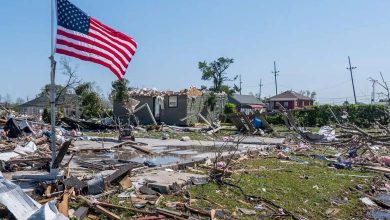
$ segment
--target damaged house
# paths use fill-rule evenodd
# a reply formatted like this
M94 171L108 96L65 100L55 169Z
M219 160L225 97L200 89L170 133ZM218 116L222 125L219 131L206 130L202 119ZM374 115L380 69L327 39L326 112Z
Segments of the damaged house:
M227 102L227 95L224 93L217 93L204 92L192 86L190 89L185 89L178 92L170 91L161 91L145 89L135 90L129 91L130 97L135 100L139 101L137 108L146 104L150 107L151 112L157 123L163 123L169 125L189 126L199 122L203 122L199 114L200 114L210 122L218 120L224 109L224 106ZM152 124L153 120L147 108L134 113L140 124ZM114 103L114 115L120 118L129 117L129 114L123 103Z

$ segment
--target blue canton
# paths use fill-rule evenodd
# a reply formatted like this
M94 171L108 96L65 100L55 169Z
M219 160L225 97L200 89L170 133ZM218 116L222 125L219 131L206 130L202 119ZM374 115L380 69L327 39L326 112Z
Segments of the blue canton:
M88 34L90 23L90 19L88 15L67 0L57 0L57 21L58 25L71 30L79 32L84 34Z

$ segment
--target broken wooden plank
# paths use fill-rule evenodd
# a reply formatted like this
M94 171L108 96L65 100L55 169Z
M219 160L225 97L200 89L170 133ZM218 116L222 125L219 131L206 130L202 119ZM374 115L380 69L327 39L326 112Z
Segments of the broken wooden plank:
M156 208L156 209L158 212L159 213L166 216L170 217L174 219L181 220L187 220L187 218L183 216L184 215L180 212L173 211L166 209L160 208Z
M98 202L97 204L101 205L101 206L110 208L119 209L130 211L135 212L133 213L138 213L151 215L155 215L157 213L153 212L147 211L135 208L128 207L116 205L108 203L102 202Z
M72 140L68 140L70 141L67 141L63 144L56 157L52 165L52 168L58 168L62 161L70 146L72 142Z
M132 145L134 144L127 143L126 145L131 147L142 152L147 154L152 155L154 154L154 152L147 148L142 147L137 145Z
M111 212L100 205L98 204L92 204L92 202L88 199L83 196L79 195L78 194L77 198L81 199L81 200L89 205L95 209L95 210L111 219L115 219L120 220L120 217L117 215Z
M390 168L383 167L377 166L362 166L363 169L367 169L369 170L381 172L386 173L390 173Z
M191 212L204 216L209 217L213 220L215 215L215 210L213 209L209 210L211 211L209 212L197 209L194 208L189 205L185 204L184 203L185 208L189 210Z
M122 166L112 174L106 177L104 180L106 184L110 184L116 180L122 177L128 173L133 167L134 169L134 165L133 163L129 163L127 164Z
M73 193L74 188L73 187L69 190L66 190L62 197L62 200L58 205L59 212L65 216L68 217L69 203L69 198L72 193Z
M119 182L122 188L123 189L125 190L129 188L133 185L131 180L130 177L126 176Z

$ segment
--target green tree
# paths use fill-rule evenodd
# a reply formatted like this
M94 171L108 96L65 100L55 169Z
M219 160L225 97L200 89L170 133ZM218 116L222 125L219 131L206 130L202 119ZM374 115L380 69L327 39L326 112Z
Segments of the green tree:
M50 109L46 108L45 108L42 114L42 120L46 123L50 124L51 122L51 113ZM64 116L63 109L59 108L57 108L56 115L56 124L59 124L60 119Z
M78 85L75 89L75 93L80 97L85 94L88 93L92 92L93 90L93 84L90 82L84 82L86 83L82 83Z
M117 80L113 82L112 83L111 97L113 101L122 102L127 101L129 98L128 90L129 90L128 86L129 84L129 80L125 79L121 79L123 80Z
M50 123L51 121L50 110L46 108L45 108L42 114L42 120L46 123Z
M212 81L213 85L213 87L209 90L216 92L220 92L224 91L230 93L233 91L227 86L223 84L228 81L232 81L236 80L238 76L231 78L228 77L228 73L226 72L230 65L234 63L234 60L231 58L221 57L216 60L209 63L205 61L201 62L198 63L198 67L199 69L202 73L202 80L211 81Z
M103 109L102 102L100 97L96 92L92 91L91 92L87 92L82 95L81 98L81 117L86 118L100 117L102 115Z
M80 101L81 113L81 117L83 118L87 118L100 117L104 111L103 108L103 104L102 99L96 91L94 84L90 82L86 82L78 85L74 90Z

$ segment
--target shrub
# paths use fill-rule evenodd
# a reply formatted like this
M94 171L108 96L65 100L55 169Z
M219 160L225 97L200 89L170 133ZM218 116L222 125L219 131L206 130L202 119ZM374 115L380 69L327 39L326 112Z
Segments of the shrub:
M235 112L237 111L236 106L235 104L231 103L226 103L224 107L224 114L236 113Z
M345 121L356 125L362 127L368 127L375 122L378 122L384 125L388 124L390 121L389 115L387 112L387 106L381 105L376 105L372 104L368 105L361 104L357 105L353 104L354 105L337 106L339 105L318 105L309 107L305 109L294 110L293 115L298 122L303 126L310 127L328 125L336 123L336 121L333 117L330 108L331 108L334 113L339 121ZM274 124L284 124L281 113L275 113L267 116L267 122ZM340 118L344 111L348 113L348 118L344 119Z

